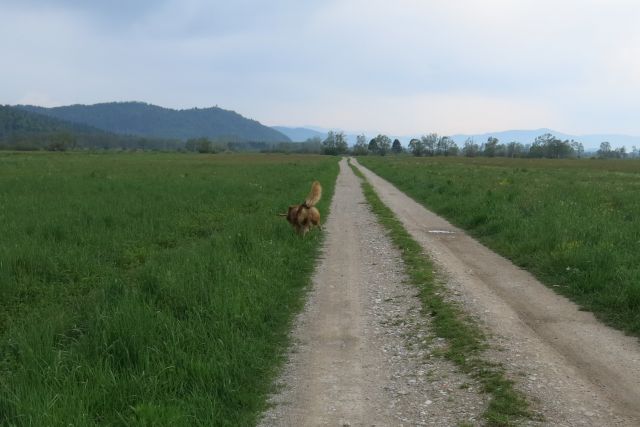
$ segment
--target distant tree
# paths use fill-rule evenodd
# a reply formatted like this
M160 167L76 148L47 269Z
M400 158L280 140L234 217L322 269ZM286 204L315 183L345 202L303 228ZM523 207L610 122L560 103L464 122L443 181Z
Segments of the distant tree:
M394 139L391 150L392 150L392 152L396 154L401 153L403 152L403 148L398 138Z
M598 157L603 158L607 158L612 157L612 151L611 144L607 141L605 141L600 144L600 147L598 151L597 150Z
M530 157L562 158L566 158L574 154L574 149L571 142L567 140L563 141L551 134L547 133L536 137L529 151Z
M447 146L447 150L445 154L445 156L458 156L460 152L460 150L457 144L451 138L451 143Z
M583 157L584 153L584 148L583 144L577 141L573 140L569 141L571 147L573 151L573 155L574 155L579 158Z
M352 150L353 154L356 155L367 155L368 153L368 149L366 140L366 136L363 134L356 136L356 142Z
M569 140L565 140L563 141L557 138L554 138L550 147L551 151L551 158L565 158L570 157L573 152L573 149Z
M541 158L544 157L544 147L537 137L536 139L531 145L529 149L529 157L537 158Z
M495 157L497 153L497 148L499 140L497 138L493 137L489 137L486 142L484 146L483 152L484 156L491 157Z
M437 139L435 146L435 155L438 156L444 155L444 154L446 150L445 146L447 142L446 137L442 136Z
M339 132L329 131L326 139L322 142L323 148L323 153L331 155L339 155L348 152L348 146L344 132L340 131Z
M300 146L300 151L306 153L322 153L322 140L319 136L315 136L311 138L309 138L304 142L303 142L301 148Z
M340 131L336 133L335 134L335 140L336 154L343 154L348 152L348 145L346 137L344 133L345 132Z
M510 158L521 157L524 155L525 149L523 145L522 144L515 141L512 141L505 145L505 156Z
M469 137L465 141L464 145L462 149L462 154L467 157L475 157L479 155L480 153L480 147L474 142L473 138Z
M368 146L368 150L372 153L378 154L379 148L378 143L376 138L372 138L369 142Z
M436 155L450 156L454 156L458 154L459 149L455 142L450 137L446 136L441 136L443 137L438 138L436 145Z
M409 143L408 147L410 152L415 156L423 156L425 152L425 149L424 144L421 139L419 139L413 138Z
M212 145L211 141L206 138L198 138L196 141L196 150L200 153L208 153L212 151Z
M423 135L421 138L424 148L425 155L430 156L435 156L436 147L438 140L438 136L435 132L427 135Z
M391 141L389 137L387 135L379 134L376 138L375 137L378 149L378 154L382 155L382 156L386 155L389 151L391 147Z
M330 130L327 135L327 137L323 140L322 144L323 148L323 154L334 155L338 154L337 153L336 144L336 139L334 131Z
M49 139L49 143L45 146L48 151L65 151L74 148L76 144L76 137L69 132L59 132L51 135Z
M185 150L192 152L195 152L197 149L196 143L196 139L188 139L185 144Z

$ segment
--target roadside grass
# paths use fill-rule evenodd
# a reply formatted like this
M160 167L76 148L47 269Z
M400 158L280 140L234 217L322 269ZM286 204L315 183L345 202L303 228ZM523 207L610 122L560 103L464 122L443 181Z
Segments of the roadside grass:
M482 353L486 346L483 333L453 302L447 301L444 297L446 289L433 274L434 266L420 246L408 233L386 205L379 199L373 188L362 174L354 165L350 164L351 168L362 181L362 187L367 201L379 220L387 230L395 245L400 249L407 274L412 284L418 288L424 314L430 315L435 335L447 340L447 346L443 352L443 356L457 365L462 371L478 381L490 396L489 404L483 415L489 425L500 426L513 425L522 419L532 417L525 399L513 386L513 382L506 377L501 366L482 359Z
M322 237L316 230L303 239L294 234L289 224L275 215L306 196L314 179L321 180L325 192L319 208L326 213L338 171L337 159L318 156L238 155L35 153L0 153L0 425L146 425L233 426L254 424L286 350L287 336L294 314L300 310Z
M470 233L484 244L533 274L557 292L568 297L606 323L640 338L640 161L503 159L429 158L400 157L394 158L361 157L359 161L416 200Z

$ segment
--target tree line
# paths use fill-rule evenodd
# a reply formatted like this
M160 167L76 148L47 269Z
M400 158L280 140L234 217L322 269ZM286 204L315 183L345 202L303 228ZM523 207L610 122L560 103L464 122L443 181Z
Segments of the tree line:
M357 136L355 144L350 151L344 132L340 132L329 131L326 139L322 143L322 150L323 154L327 154L336 155L350 153L357 155L377 154L383 156L390 152L398 154L403 152L404 150L399 140L395 139L393 143L387 135L380 134L373 138L367 143L366 136L363 134Z
M549 133L538 136L531 144L525 144L514 141L502 144L496 137L489 137L486 142L478 143L472 138L468 138L460 148L450 136L441 136L435 133L426 134L419 138L411 139L406 150L397 138L392 141L388 136L380 134L368 141L365 135L358 135L354 145L350 150L343 132L330 131L326 139L322 141L322 153L333 155L347 154L360 155L386 155L390 153L397 154L406 152L418 157L427 156L501 157L520 158L580 158L585 156L585 149L581 142L573 140L562 140ZM600 148L594 155L601 158L617 158L640 157L640 151L634 146L628 154L624 146L613 149L610 143L605 141L601 143Z

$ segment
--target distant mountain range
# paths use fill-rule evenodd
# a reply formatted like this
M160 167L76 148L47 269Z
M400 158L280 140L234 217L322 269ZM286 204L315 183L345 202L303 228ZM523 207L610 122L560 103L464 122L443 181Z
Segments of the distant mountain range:
M301 127L272 126L271 128L285 135L290 138L294 142L303 142L309 139L313 138L318 137L322 139L326 138L327 134L326 132L322 132L307 128Z
M512 130L492 132L477 134L458 134L450 135L459 146L463 145L467 138L473 138L476 143L483 143L490 137L498 138L501 143L516 141L525 144L532 143L538 136L549 133L563 140L575 140L581 142L587 150L597 150L601 142L606 141L610 142L613 147L625 146L629 149L633 146L640 147L640 136L635 136L616 134L599 134L573 135L546 128L529 130ZM274 127L287 135L294 141L304 140L309 137L318 136L324 140L329 129L320 128L312 126L295 128L279 126ZM392 140L398 138L405 147L409 142L412 138L420 138L421 135L388 135ZM352 146L356 141L356 137L359 133L351 131L345 131L345 135ZM368 140L383 132L364 132Z
M48 108L21 104L16 108L65 121L75 125L81 124L116 134L156 138L185 140L191 138L205 137L215 139L225 139L235 142L261 142L274 143L291 141L287 136L254 120L248 119L233 111L221 109L217 107L176 110L139 102L114 102L89 105L74 105Z

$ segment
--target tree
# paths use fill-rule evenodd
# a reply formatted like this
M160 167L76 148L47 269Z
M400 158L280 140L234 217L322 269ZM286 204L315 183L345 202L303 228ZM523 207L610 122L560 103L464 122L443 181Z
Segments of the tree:
M537 137L531 147L530 152L531 157L562 158L570 156L573 152L573 150L571 142L567 140L563 141L551 134L547 133Z
M443 136L438 139L436 146L436 155L453 156L457 155L459 150L457 145L451 138L447 136Z
M618 158L626 158L627 156L626 150L625 146L621 146L615 150L615 157Z
M474 142L473 138L469 137L465 141L464 145L462 149L462 154L467 157L475 157L479 155L480 153L480 147Z
M392 152L398 154L403 152L403 148L398 138L394 139L392 146Z
M343 154L348 152L348 144L344 132L340 131L336 133L335 134L335 140L336 154Z
M493 137L489 137L484 145L483 154L488 157L493 157L496 155L497 151L497 146L499 141L497 138Z
M426 156L431 156L435 155L435 152L438 139L438 135L435 133L430 133L432 134L424 135L421 138L421 139L424 146L424 151Z
M336 142L335 135L334 131L330 130L327 135L326 139L322 142L323 150L323 154L333 155L337 154L336 146Z
M185 144L185 149L188 151L195 152L196 150L196 139L192 138L193 139L188 139Z
M47 151L65 151L71 148L75 148L76 144L76 137L68 132L59 132L50 136L50 140L46 147Z
M573 151L573 153L576 157L580 158L583 156L584 152L584 148L583 144L577 141L571 140L570 145Z
M322 153L322 140L318 135L313 137L309 138L304 142L302 144L301 151L311 153Z
M515 141L513 141L506 144L505 149L505 156L510 158L521 157L522 157L525 151L525 147L522 144Z
M329 131L326 139L322 142L323 148L323 153L330 155L337 155L345 153L348 151L348 146L344 132L340 131L339 132Z
M356 144L354 146L352 151L354 155L367 155L368 153L368 149L365 135L363 134L357 136L356 140Z
M420 139L413 138L409 143L408 147L411 153L415 156L423 156L425 152L424 142Z
M386 154L390 149L391 145L391 141L389 137L385 135L381 134L375 137L378 149L378 153L382 156L386 155Z
M455 156L459 155L460 150L458 146L453 139L450 139L450 143L447 147L447 152L446 150L445 156Z
M608 158L612 156L612 151L611 144L607 141L605 141L600 144L600 149L597 151L598 157L603 158Z
M379 149L378 143L376 138L372 138L369 143L368 146L368 150L373 153L378 153Z
M207 138L197 138L196 148L199 153L207 153L211 152L212 144Z

